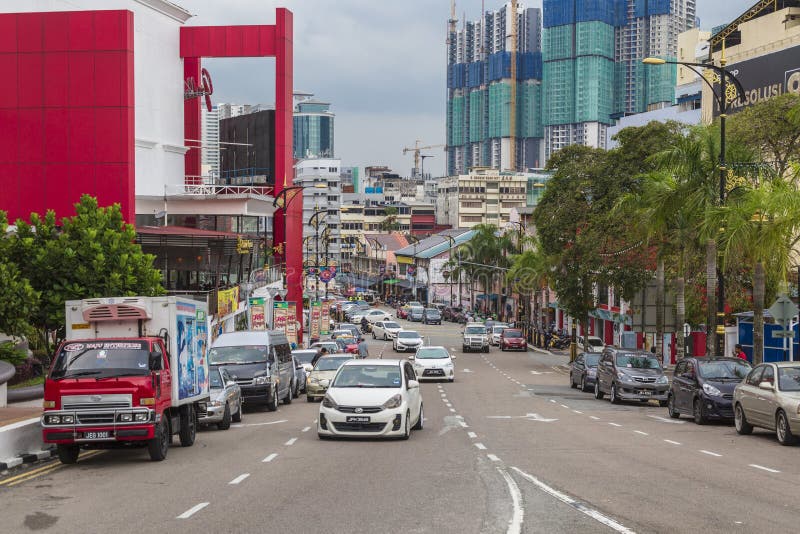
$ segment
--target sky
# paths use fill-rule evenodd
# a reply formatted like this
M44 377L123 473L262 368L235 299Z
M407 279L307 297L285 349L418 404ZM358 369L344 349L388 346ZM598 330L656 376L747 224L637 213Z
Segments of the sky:
M408 176L413 165L412 153L403 156L403 148L413 146L417 139L424 145L445 144L446 72L445 40L450 9L450 0L172 0L195 15L189 25L274 24L276 7L285 7L294 12L294 90L313 93L317 99L330 103L335 116L335 151L344 166L386 165L403 176ZM214 103L274 103L274 60L266 58L212 59L203 61L214 80ZM697 14L704 29L728 22L753 4L756 0L697 0ZM456 13L460 21L479 19L482 0L457 0ZM441 147L423 152L434 157L425 160L425 171L437 175L444 175L445 153ZM485 9L498 9L506 0L484 0ZM541 7L541 0L519 1L527 7Z

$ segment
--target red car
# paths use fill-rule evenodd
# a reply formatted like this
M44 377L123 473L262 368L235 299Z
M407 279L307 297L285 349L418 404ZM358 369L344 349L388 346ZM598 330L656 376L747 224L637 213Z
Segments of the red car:
M404 306L398 307L396 311L396 314L398 318L403 319L408 319L408 315L410 310L410 306L405 305Z
M527 343L523 335L522 330L506 328L502 332L500 338L500 347L502 351L511 350L527 351Z
M358 341L356 338L349 336L340 336L335 340L339 346L339 351L352 354L358 354Z

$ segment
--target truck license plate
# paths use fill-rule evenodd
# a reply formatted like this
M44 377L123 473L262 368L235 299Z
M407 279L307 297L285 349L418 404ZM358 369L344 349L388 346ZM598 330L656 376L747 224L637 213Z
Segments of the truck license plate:
M96 432L84 432L83 439L107 439L111 436L109 431L98 431Z

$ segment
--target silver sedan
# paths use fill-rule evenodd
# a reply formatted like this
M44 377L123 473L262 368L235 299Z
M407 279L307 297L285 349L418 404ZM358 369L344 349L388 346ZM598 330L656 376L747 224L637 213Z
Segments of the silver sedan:
M205 425L216 424L219 430L226 430L231 427L231 422L242 422L242 408L243 400L240 387L229 373L224 368L212 367L209 369L210 395L210 401L207 408L207 413L199 418L198 422Z
M778 440L782 445L791 445L797 443L800 432L800 362L777 362L775 363L765 363L755 367L740 384L736 386L733 397L735 426L738 434L750 434L756 426L775 432Z

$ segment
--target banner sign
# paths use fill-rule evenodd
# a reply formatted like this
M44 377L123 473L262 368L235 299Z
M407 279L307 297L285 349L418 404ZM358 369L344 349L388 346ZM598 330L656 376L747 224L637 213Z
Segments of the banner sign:
M323 301L322 305L321 316L321 322L320 331L321 335L328 335L330 326L330 301Z
M297 345L298 336L297 327L297 319L296 302L292 302L288 302L288 311L286 321L285 332L290 345L293 343Z
M277 301L273 303L273 323L272 328L275 330L281 330L285 331L288 313L288 302L283 302Z
M315 301L310 304L311 310L310 325L311 335L311 339L319 339L321 330L322 303L318 301Z
M239 288L238 286L231 289L218 291L217 314L218 317L224 317L236 311L238 307Z
M265 299L258 297L252 297L249 299L250 317L250 328L253 330L266 330L267 325L266 324Z

